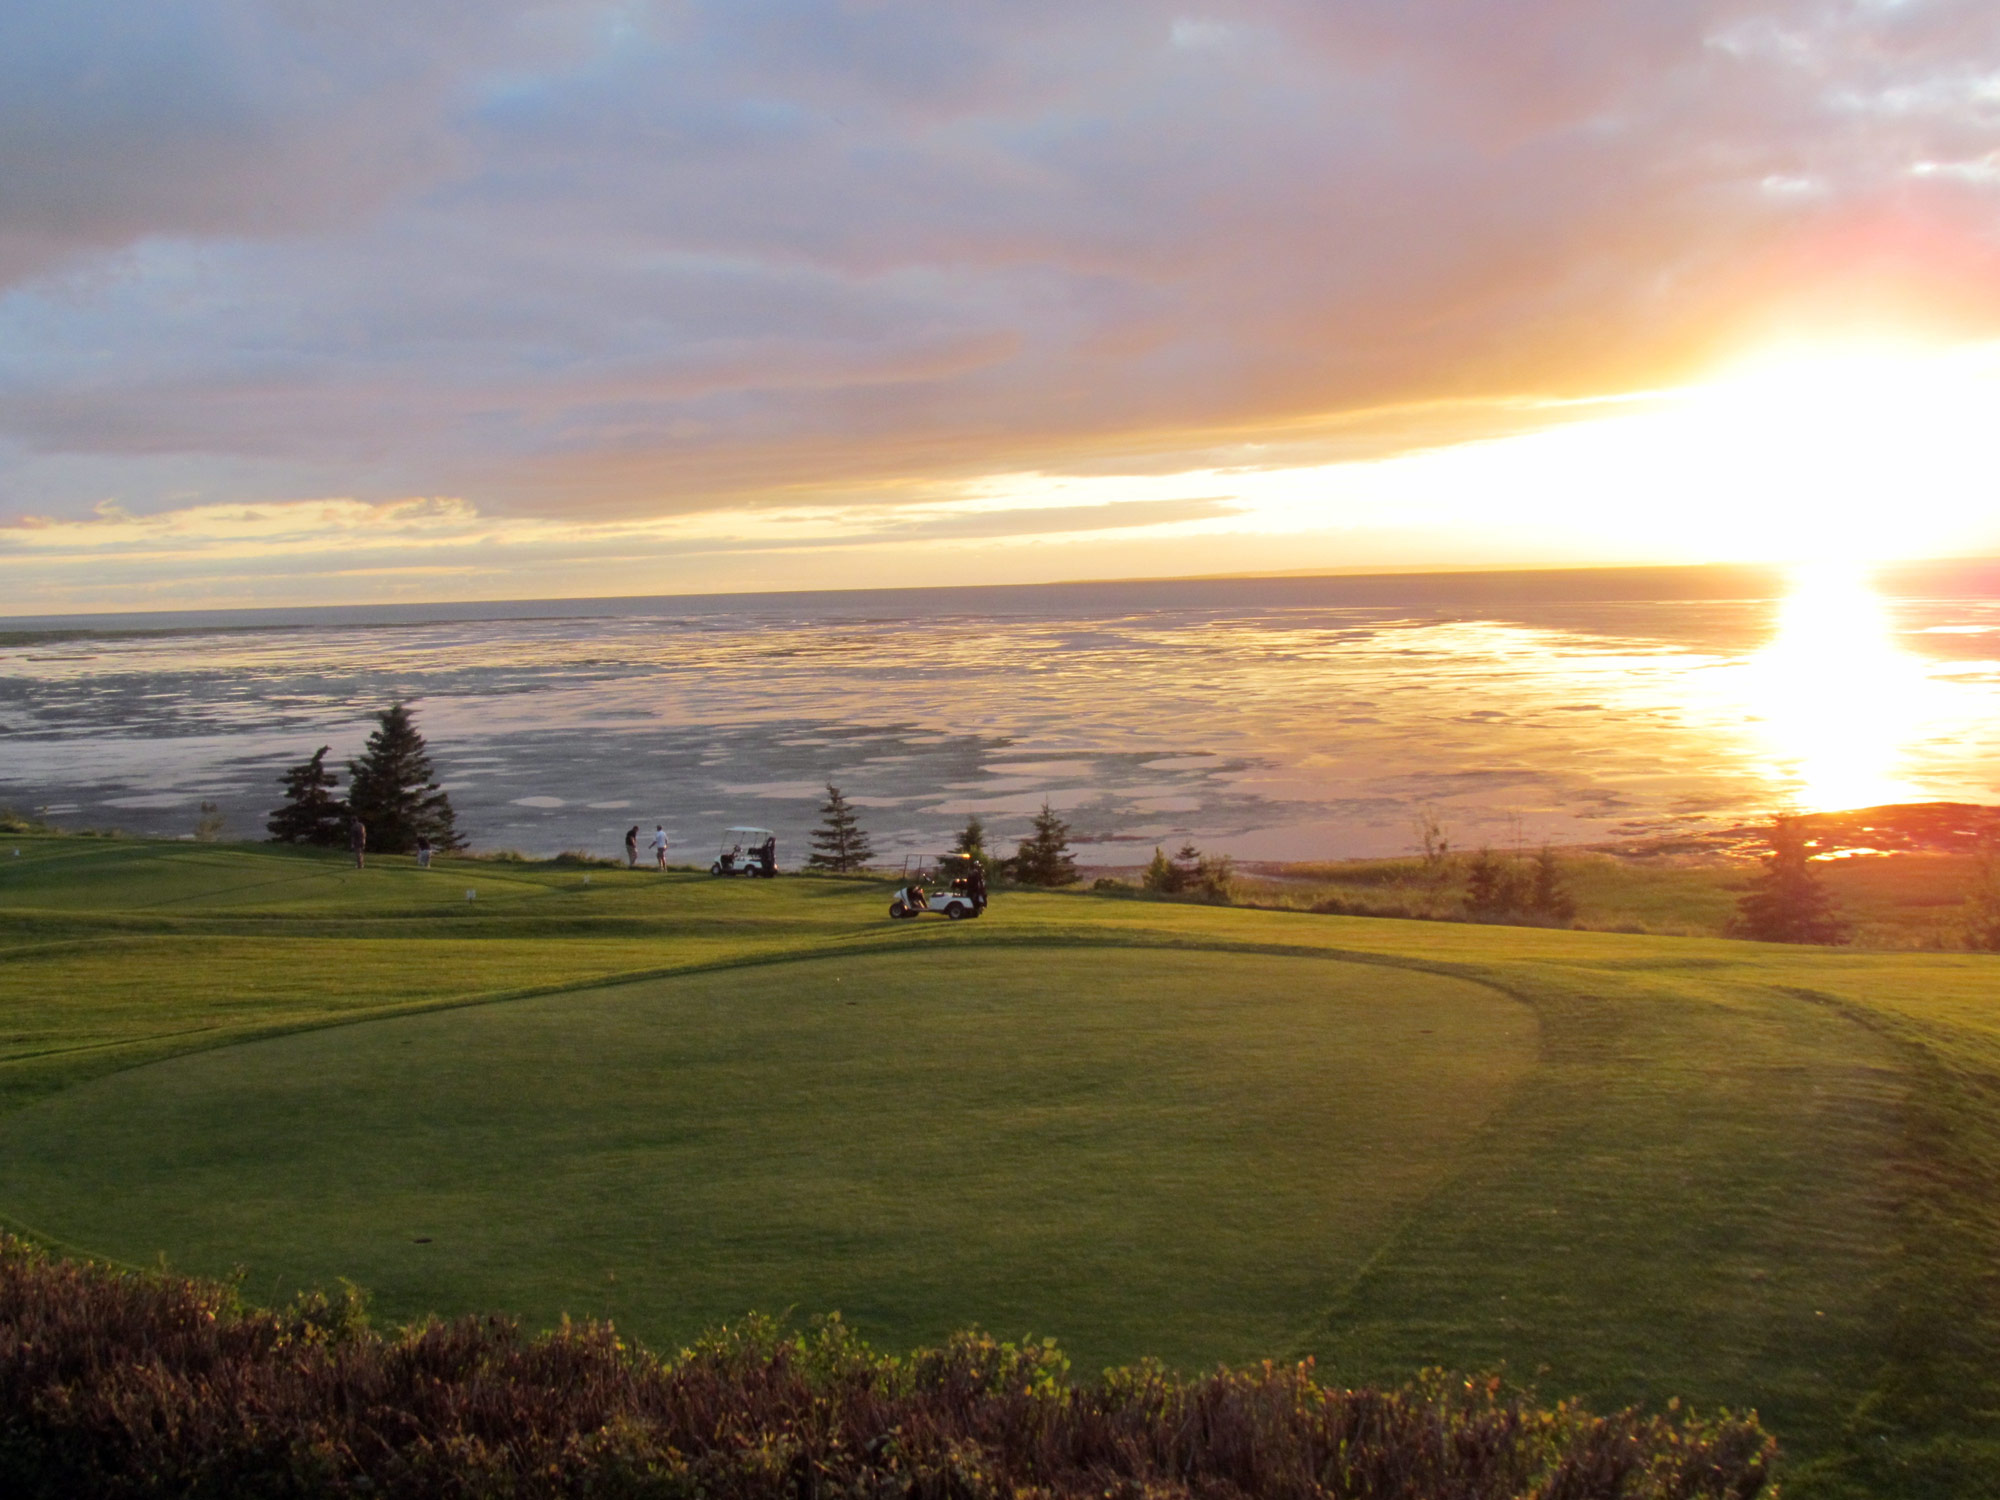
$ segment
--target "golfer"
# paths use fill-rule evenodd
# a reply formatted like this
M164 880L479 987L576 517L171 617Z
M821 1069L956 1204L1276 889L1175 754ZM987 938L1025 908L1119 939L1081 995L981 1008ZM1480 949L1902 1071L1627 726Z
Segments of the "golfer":
M350 846L354 860L355 866L358 870L363 867L367 840L367 832L365 824L359 817L353 817L350 823Z
M665 871L668 841L662 826L657 826L650 845L655 857L657 868Z
M633 825L627 832L624 838L624 843L628 861L628 868L636 867L638 853L639 825Z

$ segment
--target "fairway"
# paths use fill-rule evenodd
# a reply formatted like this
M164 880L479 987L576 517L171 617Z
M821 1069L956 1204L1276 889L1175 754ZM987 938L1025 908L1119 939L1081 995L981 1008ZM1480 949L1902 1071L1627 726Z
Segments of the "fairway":
M1756 1407L1790 1453L1787 1494L1975 1495L2000 1468L2000 1286L2000 963L1986 956L1816 950L1716 940L1336 917L1006 889L979 922L888 922L881 881L790 878L769 883L508 862L349 867L335 854L27 836L0 869L0 1223L73 1252L228 1275L258 1304L345 1278L368 1290L383 1321L475 1310L514 1313L531 1326L601 1315L641 1342L668 1346L754 1309L796 1319L837 1310L885 1348L908 1349L975 1322L1005 1336L1056 1337L1085 1369L1151 1355L1181 1367L1311 1355L1338 1381L1401 1383L1423 1366L1490 1370L1592 1403Z
M395 1318L505 1306L546 1324L563 1314L604 1316L661 1345L749 1309L841 1312L872 1336L907 1344L977 1321L1011 1336L1052 1334L1093 1365L1152 1354L1190 1365L1249 1358L1294 1343L1327 1289L1352 1275L1397 1220L1449 1173L1455 1154L1531 1066L1537 1030L1527 1007L1484 986L1376 965L1295 958L1103 953L1067 955L1059 973L1035 950L802 961L400 1018L206 1052L99 1079L11 1118L0 1201L44 1233L122 1257L220 1273L241 1264L256 1296L352 1277Z

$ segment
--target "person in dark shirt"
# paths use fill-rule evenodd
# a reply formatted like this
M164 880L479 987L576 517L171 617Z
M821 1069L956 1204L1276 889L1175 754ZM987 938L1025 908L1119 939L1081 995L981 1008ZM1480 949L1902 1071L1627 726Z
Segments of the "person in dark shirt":
M624 840L628 863L628 868L637 866L638 848L639 829L638 825L633 825L626 834Z
M367 839L367 832L365 824L360 818L356 817L350 821L350 846L354 859L356 869L363 868Z

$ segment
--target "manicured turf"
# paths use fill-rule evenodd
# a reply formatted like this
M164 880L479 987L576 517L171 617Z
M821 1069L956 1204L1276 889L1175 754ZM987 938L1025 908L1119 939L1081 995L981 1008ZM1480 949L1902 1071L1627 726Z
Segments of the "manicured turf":
M897 1343L939 1339L970 1319L1011 1335L1054 1333L1093 1367L1151 1352L1182 1364L1248 1360L1297 1342L1303 1316L1448 1174L1468 1139L1533 1064L1537 1029L1527 1007L1480 985L1373 965L1255 955L1077 952L1056 977L1032 948L818 960L656 981L324 1031L199 1054L84 1085L13 1117L0 1200L26 1222L137 1263L165 1251L175 1264L215 1275L243 1263L262 1295L347 1276L373 1288L388 1315L503 1305L550 1324L562 1314L605 1316L660 1347L754 1307L841 1310L868 1335Z
M284 851L22 838L23 858L0 861L0 1217L65 1245L207 1271L240 1263L258 1300L342 1274L371 1287L388 1314L509 1307L536 1319L608 1312L640 1337L672 1337L746 1309L841 1310L892 1346L972 1321L1059 1337L1089 1363L1153 1353L1181 1363L1315 1352L1345 1379L1401 1379L1422 1363L1506 1367L1554 1395L1758 1406L1794 1454L1790 1493L1993 1493L2000 1332L2000 960L1315 916L1004 891L980 923L888 923L882 885L849 881L722 882L683 876L499 865L344 870L336 858Z

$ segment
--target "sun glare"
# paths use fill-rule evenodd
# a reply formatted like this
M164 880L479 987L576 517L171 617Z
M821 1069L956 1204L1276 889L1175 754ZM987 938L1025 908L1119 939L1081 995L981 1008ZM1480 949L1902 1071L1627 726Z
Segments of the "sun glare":
M1936 690L1921 659L1897 646L1889 611L1861 567L1824 563L1799 568L1779 609L1776 635L1748 664L1748 713L1760 730L1761 748L1772 777L1796 811L1822 811L1918 800L1922 794L1899 775L1906 751L1936 714Z
M1800 351L1764 357L1690 393L1677 425L1721 492L1740 497L1753 554L1802 563L1848 564L1950 551L1977 540L1994 519L1997 494L1990 459L1990 435L2000 418L2000 362L1991 348L1946 352L1879 347Z

